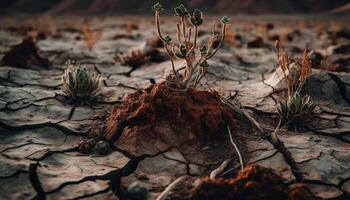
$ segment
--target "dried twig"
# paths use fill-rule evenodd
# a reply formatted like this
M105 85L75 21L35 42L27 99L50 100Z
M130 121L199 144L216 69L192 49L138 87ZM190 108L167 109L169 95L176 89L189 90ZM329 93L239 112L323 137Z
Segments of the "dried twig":
M221 96L220 97L221 101L237 113L244 116L256 129L257 127L257 129L261 134L265 134L265 132L263 128L261 127L260 123L255 120L252 116L247 113L243 107L243 106L240 105L238 106L232 103L225 98Z
M165 200L169 194L170 191L182 181L186 178L186 176L182 176L178 178L168 185L166 189L155 199L157 200Z
M214 180L217 176L218 174L222 173L229 163L230 161L230 159L226 160L225 160L219 167L215 169L211 172L209 178L211 179L209 180Z
M230 138L231 143L234 147L238 155L241 167L242 172L244 168L244 165L242 157L240 152L236 144L234 143L231 131L229 126L227 126L227 128Z

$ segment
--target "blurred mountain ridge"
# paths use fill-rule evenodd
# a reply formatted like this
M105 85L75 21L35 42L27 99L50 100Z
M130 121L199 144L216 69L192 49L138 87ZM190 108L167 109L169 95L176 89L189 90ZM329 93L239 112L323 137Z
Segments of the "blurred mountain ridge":
M209 12L213 13L238 14L291 14L326 13L334 13L348 11L349 4L349 0L186 0L160 0L164 7L169 9L180 3L183 3L191 9L196 8L204 9ZM63 13L71 13L75 12L80 13L113 13L118 14L133 13L137 14L138 13L144 14L151 13L151 5L159 1L151 0L1 0L0 5L0 11L8 13L25 12L31 13L36 12Z

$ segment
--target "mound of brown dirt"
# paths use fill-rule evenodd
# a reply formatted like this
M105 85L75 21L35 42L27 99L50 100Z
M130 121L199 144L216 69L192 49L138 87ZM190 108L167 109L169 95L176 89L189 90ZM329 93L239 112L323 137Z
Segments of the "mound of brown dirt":
M177 147L181 146L181 150L188 153L191 151L187 148L201 147L210 143L223 134L227 124L232 128L237 127L235 117L233 113L226 105L222 103L217 92L199 91L192 88L185 92L172 90L164 83L159 83L151 86L143 90L139 90L132 94L129 94L121 105L114 108L106 121L107 126L105 136L109 141L114 142L116 146L136 155L157 153L159 150L163 150L170 147Z
M311 192L303 185L299 184L289 190L282 183L282 178L274 173L273 170L256 165L250 165L245 167L244 171L240 172L238 176L234 179L224 179L220 178L213 180L206 178L200 184L194 191L193 200L213 200L217 199L224 200L287 200L296 200L313 199Z
M8 51L2 59L3 63L12 67L23 68L47 68L49 67L49 63L48 59L42 57L39 53L39 49L35 43L32 39L24 39L21 43L12 47L10 51Z

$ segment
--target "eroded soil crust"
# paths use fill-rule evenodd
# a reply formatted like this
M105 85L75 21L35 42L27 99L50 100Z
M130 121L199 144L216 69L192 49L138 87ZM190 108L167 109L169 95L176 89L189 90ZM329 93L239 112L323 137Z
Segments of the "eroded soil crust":
M219 141L226 132L228 125L232 130L239 127L237 125L238 122L232 111L221 101L218 93L214 91L202 91L192 88L187 91L179 91L172 89L165 82L157 84L154 84L145 89L138 90L134 93L128 95L122 104L114 107L106 121L106 137L111 143L115 142L115 146L126 151L131 154L138 156L145 154L154 154L165 149L175 147L181 147L181 152L187 155L202 155L201 147L210 146L213 141Z

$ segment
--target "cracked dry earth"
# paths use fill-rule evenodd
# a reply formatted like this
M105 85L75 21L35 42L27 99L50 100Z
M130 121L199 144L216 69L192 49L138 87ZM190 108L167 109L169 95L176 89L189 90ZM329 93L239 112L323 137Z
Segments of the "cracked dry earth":
M0 199L124 199L125 188L135 181L140 182L149 189L150 199L154 199L174 180L183 175L198 177L206 176L224 160L235 155L233 151L215 163L196 163L186 158L176 146L150 154L132 156L126 152L115 150L107 156L82 154L78 150L79 142L86 139L91 124L99 122L98 114L108 111L115 105L119 105L126 95L156 82L161 82L170 70L169 62L147 63L136 69L122 65L114 59L118 53L128 51L133 48L144 48L146 40L155 36L152 18L139 19L122 17L96 18L88 20L91 26L102 31L102 37L91 51L87 49L79 31L83 19L77 17L74 22L64 17L54 21L53 33L37 43L43 56L47 57L53 63L49 69L34 69L16 68L1 64L0 72ZM201 87L215 89L230 101L240 102L249 113L265 128L272 131L278 120L276 104L284 88L274 72L274 68L276 56L273 49L274 39L277 35L286 49L298 55L303 48L313 49L329 59L329 65L341 65L338 73L316 68L305 87L305 93L309 94L318 105L317 116L305 131L283 130L279 135L280 144L273 144L267 137L262 137L253 129L242 131L233 131L245 148L244 163L254 163L273 169L284 178L287 185L295 183L305 183L315 195L323 199L350 199L350 91L350 75L345 72L350 70L350 34L338 34L349 24L347 20L291 20L283 19L276 21L269 19L258 21L251 19L234 20L230 29L236 39L228 42L210 63L212 66ZM85 64L90 72L97 73L103 76L102 99L92 106L75 106L67 104L61 97L61 76L68 58ZM12 46L21 42L24 36L6 27L15 24L16 19L7 18L1 20L0 41L0 58ZM225 176L235 176L239 169L239 163L235 162L230 174ZM137 28L127 30L124 22L137 23ZM206 41L209 31L207 26L199 41ZM262 37L262 43L257 42L257 37ZM167 27L169 31L174 31L173 27Z

